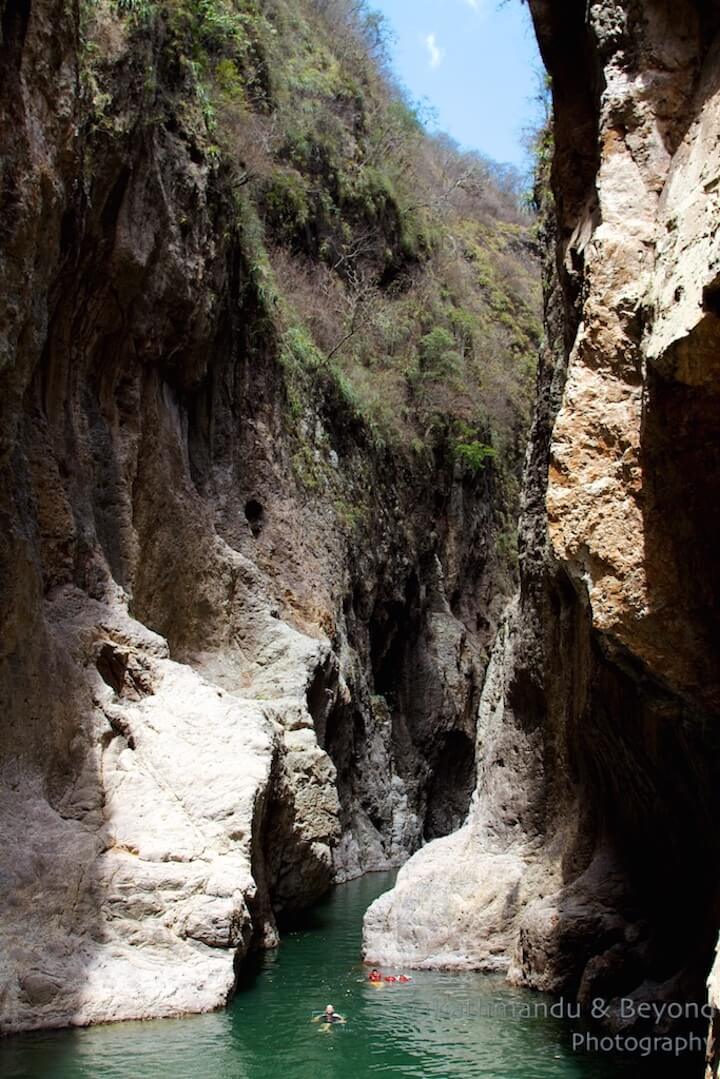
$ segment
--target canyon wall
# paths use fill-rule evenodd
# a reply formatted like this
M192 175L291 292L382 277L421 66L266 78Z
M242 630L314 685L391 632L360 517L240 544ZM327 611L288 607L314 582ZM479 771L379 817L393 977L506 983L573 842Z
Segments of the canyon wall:
M552 82L554 147L545 206L547 344L539 376L538 403L526 466L521 532L521 586L499 632L482 697L478 730L478 784L464 829L425 847L400 871L396 889L376 902L366 917L365 946L369 961L504 970L516 984L610 1002L609 1024L620 1027L619 998L702 1001L718 928L718 603L720 599L717 552L720 459L718 343L720 42L718 17L712 4L644 2L567 5L551 0L530 0L538 38Z
M198 6L7 0L1 8L0 515L0 1028L14 1030L205 1010L225 1002L247 949L277 943L277 918L318 898L333 880L402 862L425 839L448 833L464 819L473 787L476 713L487 654L514 569L496 542L508 494L495 468L470 469L440 448L433 459L378 438L341 379L282 318L254 207L246 198L250 165L216 145L223 131L213 109L231 109L225 127L274 123L268 102L250 114L238 88L248 15L220 5L210 14L227 22L195 28ZM381 259L402 259L390 212L375 226ZM352 148L363 117L342 115L341 144ZM519 261L532 261L519 227L510 226ZM302 182L282 164L282 182ZM232 29L237 53L224 54Z

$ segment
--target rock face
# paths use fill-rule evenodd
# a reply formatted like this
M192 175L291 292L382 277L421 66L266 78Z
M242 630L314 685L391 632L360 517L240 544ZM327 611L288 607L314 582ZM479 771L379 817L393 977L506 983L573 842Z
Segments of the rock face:
M140 141L123 162L107 153L90 200L72 194L79 172L72 11L55 23L50 5L9 5L5 8L2 43L4 210L2 393L2 755L3 903L0 955L3 1030L205 1010L223 1003L234 986L236 962L253 943L276 940L273 910L318 897L332 878L331 846L340 832L334 765L317 742L306 692L330 658L330 644L320 633L309 636L281 620L267 576L223 535L220 494L213 503L200 489L210 478L187 387L227 347L207 296L225 279L224 255L210 239L214 205L207 175L171 139ZM191 236L180 237L178 215L201 198ZM236 498L232 515L255 542Z
M276 943L276 916L315 900L336 879L403 861L424 839L449 832L463 820L473 787L476 714L485 661L508 585L507 569L494 548L493 472L471 480L449 462L424 487L405 460L377 448L327 376L315 375L312 400L302 404L302 445L289 428L290 400L277 331L268 317L230 180L193 137L191 107L172 98L161 52L163 25L139 47L112 3L92 5L94 39L88 43L88 6L38 0L0 5L0 157L2 161L0 374L0 1028L6 1031L204 1010L225 1002L247 948ZM116 111L89 122L87 101L110 95ZM102 88L90 59L104 63ZM362 508L361 528L346 507ZM156 113L142 97L153 90Z
M498 636L480 710L477 785L468 821L459 834L429 845L402 870L395 891L377 901L365 919L366 957L454 967L505 968L514 982L580 997L701 1000L717 929L718 697L718 561L714 550L720 489L717 273L719 56L718 17L708 4L602 3L574 8L548 0L532 0L531 6L544 58L553 79L555 140L546 281L547 351L540 374L538 404L527 464L521 538L521 589Z
M74 769L71 785L55 774L55 798L41 769L19 753L3 765L2 815L6 845L3 861L4 906L2 935L3 1023L8 1030L205 1010L225 1002L234 982L233 955L242 957L262 922L253 843L268 814L268 789L272 769L280 763L292 774L295 811L291 824L296 832L277 836L308 877L314 859L316 880L304 892L322 890L331 863L328 844L338 825L331 764L317 746L307 709L290 699L276 714L288 724L285 730L260 703L241 700L203 680L192 668L170 661L166 642L120 612L119 606L90 601L74 588L59 589L47 606L49 673L63 677L74 692L60 705L73 719L67 751Z

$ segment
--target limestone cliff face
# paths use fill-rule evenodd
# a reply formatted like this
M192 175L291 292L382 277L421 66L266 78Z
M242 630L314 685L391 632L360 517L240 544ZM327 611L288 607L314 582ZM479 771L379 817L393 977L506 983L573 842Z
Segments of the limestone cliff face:
M531 6L543 55L553 80L555 139L546 282L546 322L549 344L540 375L538 405L527 465L521 540L521 591L499 634L481 704L478 749L479 782L468 822L459 834L428 846L401 871L395 893L378 901L367 916L366 946L369 959L404 956L419 964L505 968L512 979L532 987L606 997L701 999L717 931L718 693L718 527L720 382L718 378L718 114L720 106L718 18L711 4L601 3L584 6L532 0Z
M88 122L87 81L86 5L35 0L0 4L0 157L2 161L0 375L0 1021L3 1031L203 1010L225 1002L247 948L276 941L276 915L314 900L334 879L401 861L427 837L445 834L463 820L474 783L474 742L479 686L508 578L493 545L493 475L470 479L448 461L425 486L405 460L375 445L330 378L318 372L299 421L280 359L281 345L260 293L249 239L235 215L232 181L193 136L191 112L158 96L153 111L143 96L151 84L163 90L162 25L139 46L111 4L94 6L94 57L101 55L116 109L115 125Z
M230 413L201 408L208 372L220 355L225 378L234 370L232 335L211 297L242 285L228 261L231 248L212 236L222 211L210 177L171 136L138 135L132 146L100 152L98 181L84 189L75 21L70 6L5 4L2 49L4 223L2 275L2 725L2 1025L4 1030L208 1009L224 1002L233 984L235 955L242 957L253 939L273 941L272 893L281 905L318 896L331 878L331 843L340 833L334 766L317 743L306 695L317 670L330 663L330 643L281 621L267 576L224 534L219 522L221 495L205 497L201 481L212 483L201 423L213 419L215 438ZM272 829L276 847L270 860L260 841ZM183 231L179 219L187 211L193 224ZM278 815L280 791L290 810Z

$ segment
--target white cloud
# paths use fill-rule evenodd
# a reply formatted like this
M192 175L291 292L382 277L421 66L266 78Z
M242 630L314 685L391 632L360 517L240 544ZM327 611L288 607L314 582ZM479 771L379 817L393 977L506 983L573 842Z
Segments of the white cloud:
M438 68L444 57L444 50L439 47L437 41L435 33L429 33L425 39L425 43L428 50L429 55L430 69Z
M474 10L478 12L485 12L486 6L486 0L465 0L465 3Z

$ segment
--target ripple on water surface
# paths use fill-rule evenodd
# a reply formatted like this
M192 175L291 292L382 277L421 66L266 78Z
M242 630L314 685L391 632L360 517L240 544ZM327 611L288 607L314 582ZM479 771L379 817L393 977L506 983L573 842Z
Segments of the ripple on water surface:
M434 1076L463 1079L655 1079L686 1079L703 1074L698 1060L648 1062L572 1053L569 1024L552 1018L512 1018L512 1010L547 999L508 987L500 977L416 971L410 984L371 986L359 961L362 916L369 903L392 884L392 874L374 874L335 889L329 899L286 935L279 951L264 956L229 1009L223 1012L177 1020L131 1023L15 1037L0 1044L0 1076L10 1079L208 1079L350 1079L371 1074L416 1077ZM347 1024L326 1030L311 1019L329 1003L348 1018Z

